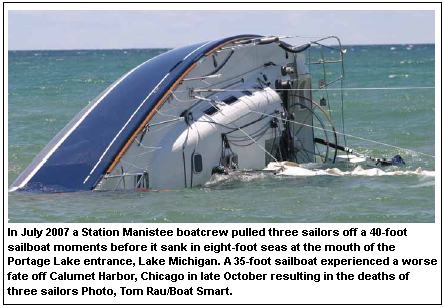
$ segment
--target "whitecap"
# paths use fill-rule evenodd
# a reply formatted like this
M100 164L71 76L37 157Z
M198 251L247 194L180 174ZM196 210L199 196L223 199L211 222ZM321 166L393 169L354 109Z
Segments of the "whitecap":
M222 184L228 184L234 181L235 182L250 182L255 180L264 178L268 176L267 174L259 172L251 173L243 173L240 171L241 172L237 172L228 174L215 174L211 177L209 181L204 184L204 187L218 186Z
M394 75L390 75L387 77L391 78L402 77L407 78L410 76L407 74L402 74L396 75L398 74L392 74Z
M281 163L270 163L265 170L269 171L272 170L276 171L277 175L293 176L304 177L320 175L337 176L366 176L370 177L381 176L392 176L413 175L417 175L429 177L435 177L435 171L422 170L422 168L418 168L414 171L385 171L381 169L377 168L365 169L361 166L357 166L353 171L342 171L337 168L329 168L325 170L312 170L304 168L299 165L293 163L289 164L288 162L283 162Z

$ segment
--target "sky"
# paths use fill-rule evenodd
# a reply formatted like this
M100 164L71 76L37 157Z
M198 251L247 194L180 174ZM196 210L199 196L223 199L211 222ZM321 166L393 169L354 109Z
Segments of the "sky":
M285 35L322 36L333 35L339 36L344 44L414 44L435 42L435 11L404 11L304 11L300 10L280 11L150 11L146 10L130 11L77 11L8 10L8 50L83 49L163 48L171 48L238 34Z

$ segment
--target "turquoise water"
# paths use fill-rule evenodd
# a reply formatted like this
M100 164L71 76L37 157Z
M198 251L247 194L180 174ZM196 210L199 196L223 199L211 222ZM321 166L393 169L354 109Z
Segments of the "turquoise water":
M56 194L52 195L21 193L9 193L8 216L10 222L435 222L435 178L417 175L385 176L376 177L350 176L339 177L325 176L291 178L267 175L219 177L205 187L166 192L115 192ZM46 144L91 100L118 78L142 62L165 51L165 49L133 50L10 51L8 61L8 184L10 185ZM435 155L435 101L434 90L390 90L368 91L344 91L344 117L346 133ZM435 45L384 45L380 46L348 46L345 61L346 78L343 87L382 87L435 86ZM390 157L400 153L408 165L401 167L391 167L387 170L412 171L419 167L429 171L435 170L434 158L404 152L357 139L347 138L347 146L367 155ZM338 129L342 131L340 92L330 91L329 96L332 116ZM333 166L345 171L351 171L355 167L344 162ZM326 169L332 165L316 165L309 168ZM318 100L326 93L317 93L314 98Z

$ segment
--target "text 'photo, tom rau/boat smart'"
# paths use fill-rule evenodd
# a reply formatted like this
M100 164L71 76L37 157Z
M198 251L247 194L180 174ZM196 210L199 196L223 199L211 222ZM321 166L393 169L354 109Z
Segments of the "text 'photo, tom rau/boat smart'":
M335 126L331 114L328 91L339 91L342 103L344 91L370 90L370 88L344 88L342 82L345 77L344 58L346 51L336 36L312 39L305 38L305 43L291 45L283 41L291 37L240 35L170 50L139 65L120 78L88 105L61 131L52 140L12 184L9 191L69 192L73 191L133 189L152 190L189 188L203 185L219 174L232 174L256 172L293 176L334 175L379 175L420 174L434 176L434 171L382 170L386 166L402 166L406 163L400 155L387 158L373 157L347 147L346 137L368 141L381 146L394 148L404 153L434 157L430 154L398 147L388 143L345 133L343 116L340 130ZM342 161L358 165L354 171L343 172L337 168L319 169L308 169L301 165L312 163L333 163ZM313 81L311 68L320 70L322 78ZM319 90L326 94L317 102L312 97ZM337 73L336 77L326 72L332 67ZM370 164L372 169L363 169Z

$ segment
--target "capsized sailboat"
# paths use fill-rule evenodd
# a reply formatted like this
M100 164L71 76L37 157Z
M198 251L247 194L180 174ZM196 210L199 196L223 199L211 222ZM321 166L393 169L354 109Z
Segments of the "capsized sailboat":
M9 191L32 190L52 192L129 189L179 189L204 185L216 173L225 173L231 170L260 170L272 162L288 161L300 164L319 161L335 161L341 158L337 154L340 148L334 125L326 107L329 102L323 99L318 103L313 100L313 83L309 65L319 65L325 74L315 88L325 90L330 85L344 78L343 56L345 52L338 38L332 36L293 46L283 41L286 37L249 35L240 35L170 50L139 65L116 81L78 114L45 148L13 183ZM329 81L324 68L329 65L339 65L339 75ZM319 60L308 60L305 53L314 47L321 51ZM323 56L325 47L335 54L334 60ZM328 40L333 40L334 48L323 44ZM347 152L346 159L352 159L354 154ZM314 130L320 130L322 139Z

